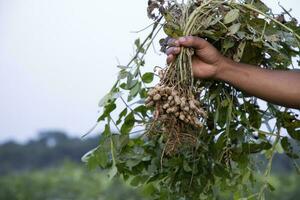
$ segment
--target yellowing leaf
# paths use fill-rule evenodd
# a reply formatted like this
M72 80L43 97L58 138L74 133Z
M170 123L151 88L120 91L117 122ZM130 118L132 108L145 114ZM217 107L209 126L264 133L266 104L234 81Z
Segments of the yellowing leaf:
M183 34L183 33L179 26L173 23L168 23L164 25L164 32L170 37L174 38L178 38L184 35Z
M246 41L244 41L240 43L238 47L238 49L236 53L233 57L234 61L239 62L241 59L243 55L246 44Z

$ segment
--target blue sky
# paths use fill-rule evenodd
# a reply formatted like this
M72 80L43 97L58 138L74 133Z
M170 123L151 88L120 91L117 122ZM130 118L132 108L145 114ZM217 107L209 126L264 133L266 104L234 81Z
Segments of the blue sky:
M0 0L0 90L1 94L0 107L0 142L9 139L15 139L19 141L24 141L35 136L41 130L63 130L73 135L81 136L94 124L98 114L98 101L109 89L116 77L118 60L123 64L127 62L133 53L133 42L135 38L144 35L132 33L132 31L139 30L151 23L146 14L147 1L136 0L126 1L80 0ZM281 4L288 8L293 8L293 15L299 19L300 8L296 4L297 0L282 0ZM164 65L165 56L149 55L147 61L151 66ZM265 0L265 2L273 8L275 12L279 9L275 0Z

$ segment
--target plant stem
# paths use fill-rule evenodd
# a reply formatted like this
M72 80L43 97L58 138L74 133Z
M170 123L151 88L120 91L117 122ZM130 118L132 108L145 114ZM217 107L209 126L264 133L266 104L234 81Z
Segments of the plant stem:
M247 4L234 4L237 6L242 6L248 9L258 13L269 19L285 29L290 32L299 40L300 40L300 36L296 33L295 32L295 31L283 24L277 20L270 16L269 16L263 12L255 8L251 5Z

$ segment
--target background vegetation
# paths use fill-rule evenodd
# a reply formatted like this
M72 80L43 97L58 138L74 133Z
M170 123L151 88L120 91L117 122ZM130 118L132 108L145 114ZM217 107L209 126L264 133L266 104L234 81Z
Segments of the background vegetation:
M150 188L137 189L116 179L110 181L105 172L97 171L89 171L85 165L81 162L82 155L90 149L98 145L98 139L94 138L90 138L83 140L76 138L69 138L65 133L59 132L45 132L40 134L39 138L30 141L25 144L19 144L12 141L0 145L0 199L7 200L59 200L57 199L66 200L72 199L79 200L136 200L146 199L145 194ZM290 160L287 156L277 154L273 166L273 174L270 187L274 188L273 192L268 194L268 199L295 200L299 195L300 180L298 175L293 166L295 162ZM231 199L231 194L220 194L220 199ZM263 165L264 160L258 156ZM293 148L297 149L296 144Z

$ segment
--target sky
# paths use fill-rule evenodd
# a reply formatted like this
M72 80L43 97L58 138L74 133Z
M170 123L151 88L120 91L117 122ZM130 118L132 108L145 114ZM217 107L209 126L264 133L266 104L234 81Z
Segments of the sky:
M146 14L147 0L114 1L91 0L0 0L0 118L0 142L12 139L22 142L34 137L40 132L46 130L59 130L64 131L74 136L81 136L93 126L99 114L98 102L109 89L116 79L118 69L115 67L118 63L125 64L129 61L133 53L133 41L138 37L143 37L145 33L133 33L133 31L140 30L151 23ZM295 0L280 0L284 7L293 9L292 14L300 19L300 8ZM165 55L159 56L153 53L147 57L146 62L153 66L157 65L164 66ZM280 11L276 0L264 0L275 12Z

